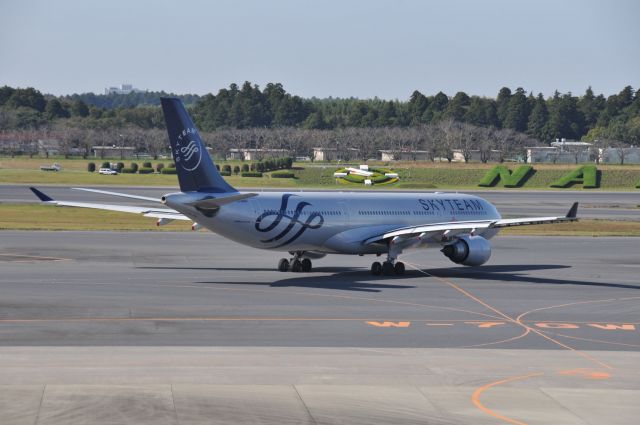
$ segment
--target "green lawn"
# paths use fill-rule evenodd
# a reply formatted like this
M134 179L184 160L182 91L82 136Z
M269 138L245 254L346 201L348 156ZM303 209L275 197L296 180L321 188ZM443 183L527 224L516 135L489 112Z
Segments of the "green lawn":
M68 160L60 159L20 158L0 158L0 184L29 184L96 185L159 186L177 186L177 176L156 174L122 174L115 176L100 175L96 172L90 173L86 171L89 160L76 159ZM385 166L400 175L399 183L375 185L371 188L391 190L398 188L404 189L429 190L437 189L452 190L481 189L478 184L487 171L496 164L422 163L408 163L404 162ZM308 188L367 189L364 185L338 181L333 177L333 173L345 165L297 163L294 171L295 179L270 178L270 173L265 173L263 178L231 176L225 178L232 185L238 187ZM601 190L638 190L634 187L640 180L640 165L618 166L599 166ZM577 167L573 164L556 165L550 164L535 164L535 170L521 189L552 190L563 190L550 188L550 184ZM40 171L39 166L59 162L63 169L59 172L50 172ZM170 160L151 161L154 169L159 162L168 165ZM230 162L218 161L220 165L228 164L233 165L242 164L237 161ZM512 170L519 164L505 164ZM505 189L500 183L492 189ZM571 189L582 189L579 184ZM142 165L143 160L137 160L138 165ZM102 161L95 161L98 168ZM131 160L125 161L128 167Z

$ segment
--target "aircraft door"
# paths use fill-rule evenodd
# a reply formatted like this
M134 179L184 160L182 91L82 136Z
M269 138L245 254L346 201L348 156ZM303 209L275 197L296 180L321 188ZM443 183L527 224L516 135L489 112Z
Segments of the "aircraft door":
M338 205L342 216L342 220L343 224L348 225L350 221L348 205L344 202L338 202Z

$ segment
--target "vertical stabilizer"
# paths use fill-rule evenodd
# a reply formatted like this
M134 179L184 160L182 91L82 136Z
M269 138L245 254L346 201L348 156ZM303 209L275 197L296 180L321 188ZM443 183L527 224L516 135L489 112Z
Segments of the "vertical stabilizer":
M181 101L175 98L161 98L161 103L167 128L173 156L176 166L180 188L182 192L196 191L222 193L233 193L238 192L225 181L216 168L202 141L196 128Z

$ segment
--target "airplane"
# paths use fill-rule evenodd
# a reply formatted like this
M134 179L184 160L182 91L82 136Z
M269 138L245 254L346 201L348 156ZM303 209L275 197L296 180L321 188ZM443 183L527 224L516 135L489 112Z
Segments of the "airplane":
M173 98L162 98L161 103L177 173L180 192L165 194L160 199L88 188L75 188L80 190L160 203L158 208L54 200L36 188L30 188L42 202L62 206L91 208L140 214L157 219L158 227L178 219L191 221L193 230L203 227L234 241L251 247L290 253L278 261L278 271L307 272L312 271L312 260L331 254L372 255L386 255L384 262L374 261L370 269L373 275L403 275L406 267L398 258L405 250L412 248L437 248L454 263L469 266L479 266L487 262L492 254L490 240L504 227L577 221L578 202L574 203L565 216L503 219L494 205L480 197L457 193L329 192L295 191L248 193L239 192L224 180L207 151L191 118L180 100Z

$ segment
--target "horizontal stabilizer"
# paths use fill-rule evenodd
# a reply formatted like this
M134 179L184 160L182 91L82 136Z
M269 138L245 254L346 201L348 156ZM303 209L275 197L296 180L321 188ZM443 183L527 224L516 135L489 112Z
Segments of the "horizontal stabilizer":
M190 203L190 204L197 208L204 209L208 209L217 208L224 205L245 199L253 197L259 195L256 193L243 193L245 194L226 195L222 194L218 197L213 197L213 196Z

